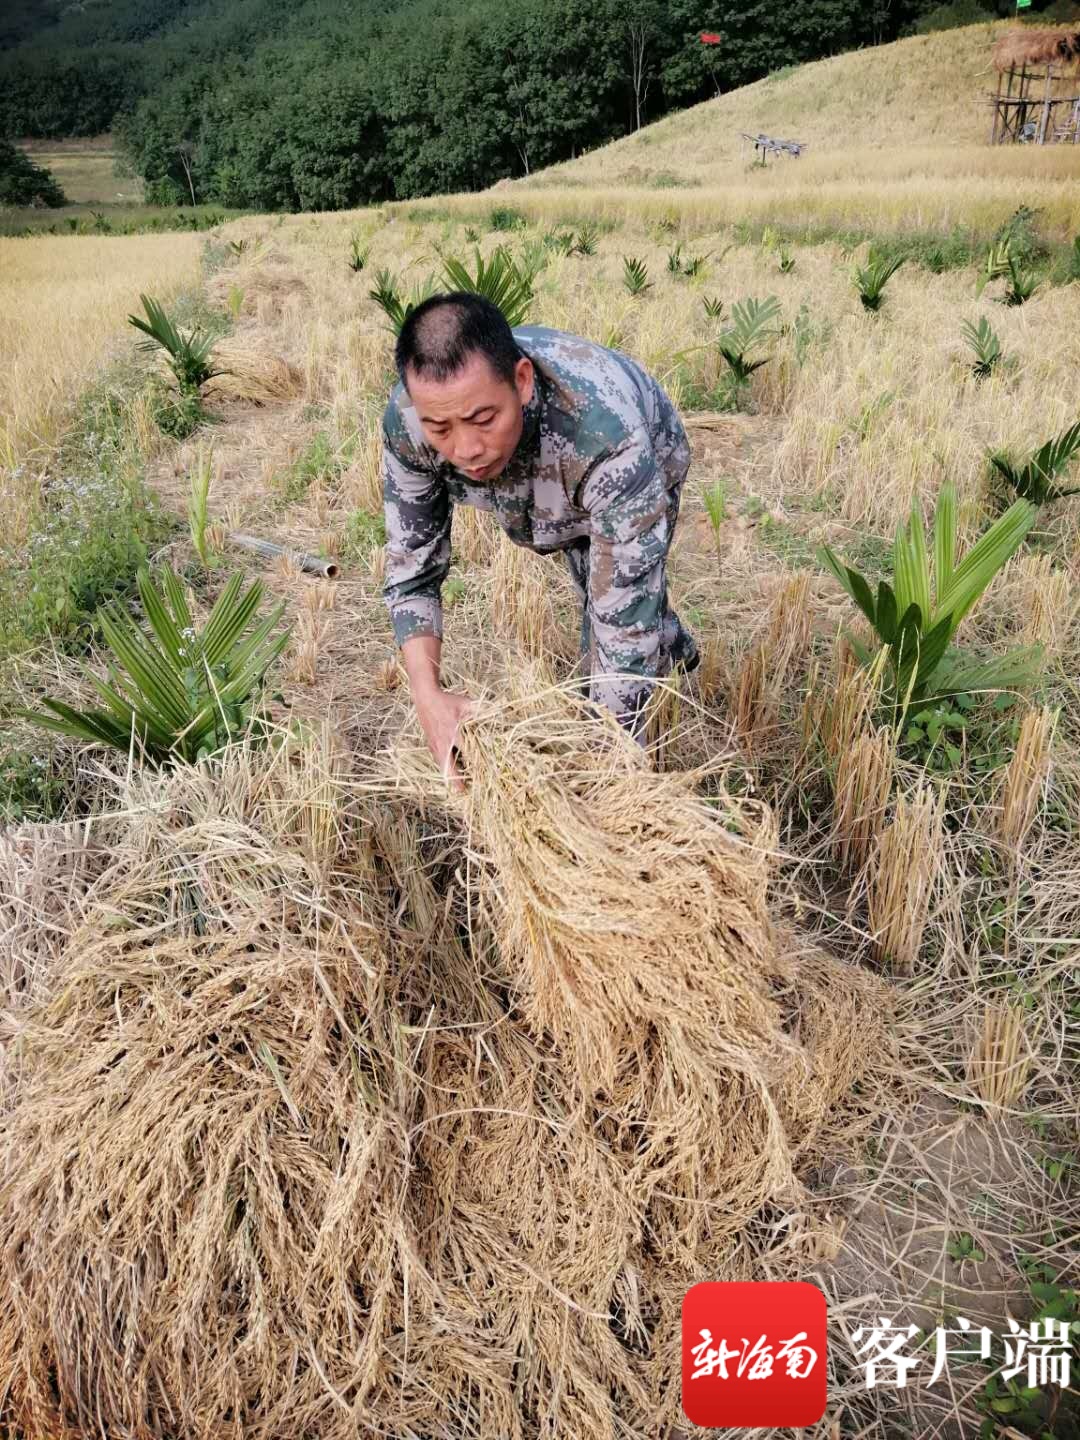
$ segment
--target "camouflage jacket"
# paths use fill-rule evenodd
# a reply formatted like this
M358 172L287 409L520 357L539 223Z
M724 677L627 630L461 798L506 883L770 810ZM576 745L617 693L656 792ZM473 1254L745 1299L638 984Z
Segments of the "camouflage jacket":
M387 568L384 592L398 645L415 635L442 636L441 587L450 566L452 506L464 504L491 511L512 542L542 553L562 549L583 538L589 538L588 621L593 637L592 696L621 714L633 706L633 684L605 683L605 676L648 677L664 673L665 561L690 453L685 433L673 404L657 382L629 357L581 338L546 327L522 326L513 331L520 349L532 360L537 375L533 397L524 410L524 429L518 448L495 481L472 482L426 441L404 386L394 388L383 420L383 470Z

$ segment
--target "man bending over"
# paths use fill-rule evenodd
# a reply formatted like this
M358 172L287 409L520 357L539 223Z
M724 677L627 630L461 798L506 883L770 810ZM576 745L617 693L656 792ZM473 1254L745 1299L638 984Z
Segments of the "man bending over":
M395 358L399 376L382 420L387 572L384 592L419 719L431 751L447 779L460 784L453 757L457 729L471 702L468 696L442 688L440 669L443 622L440 594L450 565L452 507L462 503L492 512L511 541L539 553L563 552L582 605L582 666L593 702L609 708L639 740L650 684L677 665L693 671L699 660L696 644L667 602L666 563L690 456L688 442L675 408L656 380L626 355L564 332L536 325L510 328L498 307L478 294L461 292L431 297L410 313L398 337Z

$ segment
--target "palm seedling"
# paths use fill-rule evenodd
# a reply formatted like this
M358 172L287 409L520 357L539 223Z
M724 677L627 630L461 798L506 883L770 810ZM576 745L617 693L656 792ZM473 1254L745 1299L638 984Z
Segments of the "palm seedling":
M997 479L1004 483L1008 493L1029 501L1036 507L1080 493L1080 487L1063 488L1057 482L1080 448L1080 421L1048 441L1021 466L1016 466L1003 451L992 453L989 458Z
M738 386L742 387L748 384L753 373L767 362L768 357L750 358L752 350L776 333L770 326L780 313L780 302L774 295L762 300L750 298L733 305L731 313L732 324L721 334L716 343Z
M981 691L998 691L1030 684L1035 677L1041 653L1039 646L1021 648L984 661L949 647L960 624L1022 542L1035 521L1036 507L1020 498L994 522L962 559L957 560L956 493L951 483L942 488L934 518L932 552L927 546L922 515L916 500L908 524L898 527L893 550L893 584L880 580L876 595L862 574L841 562L827 545L818 550L819 557L869 621L886 656L888 680L886 695L896 720L953 697ZM875 659L871 648L857 637L848 636L859 660L868 667Z
M554 228L546 232L542 238L542 244L547 249L563 255L569 255L574 251L575 239L573 232Z
M347 262L350 269L355 273L361 273L366 266L370 253L370 245L362 246L359 236L353 235L350 239L350 254Z
M796 259L786 247L781 245L779 250L778 259L778 267L780 272L786 274L791 272L795 267L796 263Z
M1040 281L1032 272L1024 270L1021 263L1012 252L1009 239L1007 238L989 249L985 270L977 283L976 295L980 296L987 285L999 279L1005 279L1005 289L1001 299L1006 306L1015 307L1026 303L1039 287Z
M230 240L228 243L233 256L240 258L248 248L249 240L245 238L234 240Z
M703 306L707 317L711 319L718 319L722 318L724 306L722 298L705 296L703 299Z
M480 233L476 226L466 224L464 232L465 239L467 243L477 243L480 239Z
M591 257L596 254L599 238L599 231L597 225L587 221L578 231L567 254L578 254L584 257Z
M538 276L547 266L549 262L549 253L542 239L532 236L523 243L521 253L520 269L531 285L534 285Z
M712 485L703 491L703 500L713 533L718 562L720 558L720 535L721 527L726 517L726 486L723 479L717 479Z
M511 327L523 324L533 299L532 277L517 264L508 250L500 245L486 262L477 248L475 255L475 268L472 272L457 258L444 259L444 276L447 283L453 290L470 291L483 295L497 305Z
M374 286L369 292L370 297L385 313L390 323L390 328L395 335L399 334L408 315L436 291L436 280L430 276L416 286L408 296L403 296L398 289L396 278L385 267L375 273Z
M982 316L977 327L970 321L963 322L961 328L964 339L975 358L971 366L972 373L978 379L987 378L1002 361L1003 351L998 337L985 316Z
M204 566L209 566L210 560L207 545L207 532L209 524L209 499L213 470L212 452L200 450L189 478L190 484L188 507L189 528L193 546Z
M669 272L676 278L694 278L701 273L709 255L700 256L683 254L681 242L678 242L672 251L668 251L667 264Z
M186 397L198 397L206 383L225 372L214 367L212 351L216 336L197 325L187 334L179 330L162 305L143 293L141 299L147 319L129 314L129 323L149 337L139 348L153 352L160 348L168 355L168 364L174 375L182 395Z
M166 568L160 593L144 568L138 575L139 592L150 629L149 634L114 600L98 611L105 642L112 653L108 683L87 672L87 680L104 703L104 708L79 711L54 698L43 701L49 713L21 711L22 716L51 731L126 751L135 746L151 764L200 760L247 734L261 740L267 734L267 713L259 708L268 670L288 641L289 629L274 634L285 607L281 601L263 618L256 618L263 594L263 582L256 580L241 594L242 576L238 571L227 582L204 625L196 629L182 585L173 572Z
M633 297L641 294L651 287L646 264L641 260L633 257L623 256L623 283L625 288Z
M853 281L858 292L862 306L869 312L876 312L880 309L884 296L884 290L889 280L903 264L903 256L888 257L871 253L865 266L855 268L853 272Z

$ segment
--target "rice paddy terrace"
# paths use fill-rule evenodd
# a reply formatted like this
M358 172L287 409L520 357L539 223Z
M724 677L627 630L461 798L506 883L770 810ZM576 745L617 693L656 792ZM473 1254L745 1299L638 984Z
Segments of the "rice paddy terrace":
M290 635L273 673L272 744L236 743L218 760L159 767L47 736L13 711L55 697L86 708L107 671L101 631L35 631L9 575L0 605L28 640L6 663L3 775L23 807L0 834L0 1420L18 1435L521 1437L679 1437L679 1308L686 1288L701 1279L811 1279L830 1297L829 1408L815 1436L1075 1435L1072 1394L1007 1395L970 1359L931 1389L927 1361L904 1388L867 1387L854 1333L883 1315L930 1330L961 1315L991 1329L1076 1306L1080 903L1077 501L1041 493L952 635L954 666L1016 664L1011 682L951 690L896 721L887 669L859 662L870 633L823 547L867 579L900 586L893 545L917 502L937 603L957 565L1035 474L1024 462L1076 423L1080 288L1071 269L1079 156L989 151L965 108L994 35L982 27L810 65L674 117L596 154L497 191L348 214L244 218L219 231L162 266L160 294L182 327L212 334L214 369L193 412L182 412L170 372L120 329L151 277L98 312L111 347L76 415L24 389L3 457L13 519L6 563L55 553L100 569L100 519L176 574L193 641L237 570L260 582ZM700 671L656 695L649 754L583 716L568 689L579 621L562 565L512 547L482 513L455 514L444 655L448 682L482 702L462 741L468 791L451 796L420 741L382 601L380 415L393 374L386 304L475 250L507 253L531 290L529 317L626 349L658 374L684 413L694 453L670 568L673 601L703 645ZM808 152L755 170L740 131L792 132ZM1068 490L1076 465L1063 441L1037 472ZM289 552L276 562L233 547L231 534L253 534ZM55 237L6 245L139 245L141 238ZM307 574L297 555L334 558L337 580ZM146 625L146 596L123 604Z

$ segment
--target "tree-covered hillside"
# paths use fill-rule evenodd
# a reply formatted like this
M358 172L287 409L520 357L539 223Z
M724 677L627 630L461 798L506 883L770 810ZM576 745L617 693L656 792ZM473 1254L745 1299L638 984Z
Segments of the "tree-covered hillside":
M80 9L56 10L56 0L19 0L23 42L0 54L0 135L89 135L114 126L151 199L276 209L335 208L386 198L483 187L594 148L654 117L755 79L785 65L894 38L917 22L930 0L520 0L230 0L90 0ZM720 33L720 45L702 45L701 31Z

